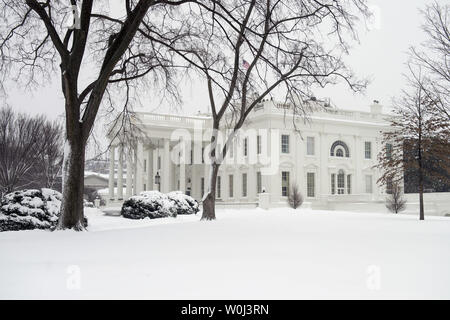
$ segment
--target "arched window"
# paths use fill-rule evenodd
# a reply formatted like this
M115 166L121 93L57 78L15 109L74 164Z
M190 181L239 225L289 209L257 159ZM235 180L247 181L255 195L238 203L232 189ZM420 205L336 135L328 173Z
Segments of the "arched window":
M330 150L330 154L331 156L344 157L344 153L346 158L350 157L350 154L348 146L342 141L338 140L333 143Z

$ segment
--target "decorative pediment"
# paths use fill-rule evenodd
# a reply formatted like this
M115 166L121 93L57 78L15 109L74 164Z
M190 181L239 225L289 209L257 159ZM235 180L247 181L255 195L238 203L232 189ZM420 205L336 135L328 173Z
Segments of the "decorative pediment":
M241 170L248 170L249 169L249 165L245 164L242 164L238 166L238 169Z
M371 165L370 166L366 166L363 168L362 169L363 172L372 172L376 169Z
M303 167L306 169L317 169L320 167L314 163L310 163L306 165Z
M294 163L293 163L290 161L283 161L285 162L281 162L280 165L281 168L294 168Z
M353 164L346 161L341 161L343 162L332 162L334 163L328 166L329 170L334 169L344 169L347 171L355 170L354 169L354 165L351 165Z

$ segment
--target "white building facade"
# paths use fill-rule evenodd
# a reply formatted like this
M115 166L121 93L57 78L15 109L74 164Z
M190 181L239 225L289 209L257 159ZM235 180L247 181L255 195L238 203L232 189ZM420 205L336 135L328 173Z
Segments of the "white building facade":
M270 206L285 206L293 185L297 184L306 202L310 202L313 208L335 209L350 203L363 205L384 201L385 191L376 184L381 172L375 168L378 154L382 148L382 132L389 130L388 115L382 113L382 107L375 101L370 112L344 110L329 107L317 109L305 120L300 117L293 117L289 105L268 100L257 106L242 129L229 146L229 151L220 168L217 181L216 196L218 205L257 206L263 192ZM180 190L200 201L208 188L209 175L208 152L211 134L212 120L207 116L179 116L149 113L138 113L140 129L145 133L133 146L124 144L112 133L110 155L109 204L120 203L125 199L146 190L158 190L165 192ZM127 162L126 183L122 177L124 162ZM117 159L119 168L115 171L114 164ZM223 146L224 140L219 139L219 145ZM222 133L226 139L226 129Z

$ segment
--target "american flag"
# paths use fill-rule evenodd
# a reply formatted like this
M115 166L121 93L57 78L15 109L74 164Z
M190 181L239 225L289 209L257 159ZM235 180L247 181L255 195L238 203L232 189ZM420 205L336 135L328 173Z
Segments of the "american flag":
M243 58L243 63L242 64L245 69L248 69L250 66L250 64L244 59Z

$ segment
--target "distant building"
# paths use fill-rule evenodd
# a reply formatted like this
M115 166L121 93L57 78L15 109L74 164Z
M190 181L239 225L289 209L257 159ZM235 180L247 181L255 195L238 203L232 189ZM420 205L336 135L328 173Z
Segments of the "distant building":
M84 181L84 185L85 189L97 190L105 188L107 188L109 183L109 175L107 174L103 174L95 172L85 171Z

